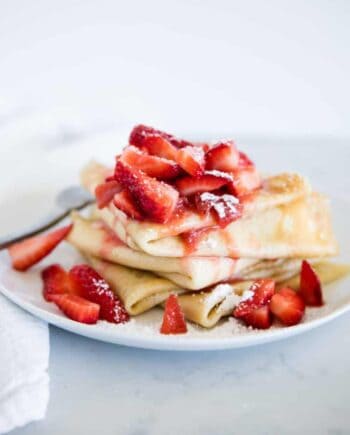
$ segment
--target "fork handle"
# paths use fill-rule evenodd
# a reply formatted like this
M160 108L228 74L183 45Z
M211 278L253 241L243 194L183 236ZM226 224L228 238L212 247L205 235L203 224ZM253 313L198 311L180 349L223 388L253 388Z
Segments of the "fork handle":
M40 224L30 228L24 232L17 233L9 235L4 238L0 239L0 251L7 248L13 244L22 241L27 238L35 236L51 228L60 222L70 214L73 210L72 208L59 213L48 217ZM80 210L81 209L91 204L94 201L88 200L80 205L79 207L75 207L74 210Z

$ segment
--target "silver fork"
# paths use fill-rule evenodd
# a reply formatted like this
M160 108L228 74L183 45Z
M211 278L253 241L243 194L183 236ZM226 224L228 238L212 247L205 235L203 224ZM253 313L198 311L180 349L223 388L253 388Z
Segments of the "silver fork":
M92 195L82 188L78 186L72 186L61 191L57 196L55 202L57 207L57 211L51 214L38 224L26 230L6 236L0 240L0 251L8 247L12 244L41 233L57 224L70 214L71 210L79 210L93 203L94 199Z

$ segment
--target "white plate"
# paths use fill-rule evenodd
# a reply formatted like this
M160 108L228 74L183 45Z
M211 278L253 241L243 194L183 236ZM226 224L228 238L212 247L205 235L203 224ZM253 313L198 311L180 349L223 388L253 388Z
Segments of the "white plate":
M209 331L193 325L189 325L189 331L186 335L170 336L162 335L158 332L162 316L162 311L156 308L147 313L134 318L125 325L115 325L105 322L99 322L95 325L86 325L68 319L58 310L54 304L45 302L41 294L42 283L40 277L40 271L45 265L58 262L67 267L83 261L79 254L66 244L62 245L41 263L25 273L16 272L11 269L9 259L6 251L0 255L0 291L7 297L25 310L53 325L84 336L107 342L136 347L164 350L210 350L236 348L265 343L289 337L310 330L330 321L350 310L350 281L349 277L326 287L324 293L326 304L323 308L308 308L305 318L301 324L291 327L283 327L275 326L265 331L254 330L241 327L238 321L232 318L224 320L217 326ZM350 217L350 204L343 200L338 199L333 202L334 224L342 255L339 260L350 262L350 238L347 225Z

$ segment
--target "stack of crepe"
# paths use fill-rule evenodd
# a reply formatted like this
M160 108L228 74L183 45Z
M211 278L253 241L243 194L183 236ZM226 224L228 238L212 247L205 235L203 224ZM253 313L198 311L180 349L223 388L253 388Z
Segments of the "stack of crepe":
M337 279L346 272L345 266L330 263L327 259L337 254L337 245L332 230L328 198L314 191L306 179L298 174L283 173L265 178L262 187L245 204L242 218L233 222L223 229L216 227L210 215L204 217L188 210L182 219L162 224L131 219L112 203L102 209L94 208L88 218L72 213L74 225L68 239L109 283L124 303L127 310L131 315L138 315L164 302L170 293L177 293L182 308L187 319L204 327L213 327L222 317L230 314L242 295L249 287L254 279L269 277L282 284L297 285L294 278L299 272L302 258L310 260L324 283ZM109 171L106 167L92 162L82 172L82 185L93 193L96 186L104 180ZM190 249L183 234L195 230L199 235L197 242ZM209 231L199 230L212 226Z

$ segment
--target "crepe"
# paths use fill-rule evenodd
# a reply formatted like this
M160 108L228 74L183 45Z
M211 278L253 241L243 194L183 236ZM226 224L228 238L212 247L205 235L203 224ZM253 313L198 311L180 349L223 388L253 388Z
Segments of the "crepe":
M253 282L252 280L229 284L219 284L209 291L201 292L192 292L180 295L179 301L186 318L191 321L205 328L210 328L216 325L220 319L226 316L231 315L234 308L242 299L243 293L248 291ZM350 271L350 265L327 262L313 263L313 267L321 281L322 285L325 285L346 276ZM279 288L289 286L297 290L299 287L299 273L287 281L277 282Z
M164 302L171 293L181 294L183 290L170 281L157 276L152 273L129 268L119 265L106 262L91 256L86 256L86 258L91 265L110 285L113 290L120 298L129 314L135 316L140 314Z
M320 194L312 193L309 183L299 175L286 173L266 178L261 189L244 202L244 213L242 218L228 225L225 229L215 228L207 232L190 253L182 235L186 232L216 224L211 215L203 216L187 211L182 218L172 220L166 224L159 224L131 219L111 203L103 209L96 212L98 218L102 220L117 234L119 238L131 248L158 257L212 256L219 257L272 259L286 257L316 257L331 256L337 254L337 245L332 231L328 199ZM83 171L82 182L92 192L100 179L97 174L106 173L106 169L96 164L92 164Z
M300 266L300 260L294 259L265 260L253 259L240 259L236 260L226 257L186 257L182 258L166 257L154 257L140 251L133 250L124 243L101 222L81 217L78 213L74 212L71 216L74 226L66 240L76 248L81 251L84 255L88 255L114 263L138 269L151 271L170 280L181 287L190 290L198 290L212 285L218 282L232 279L273 277L277 279L288 279Z

